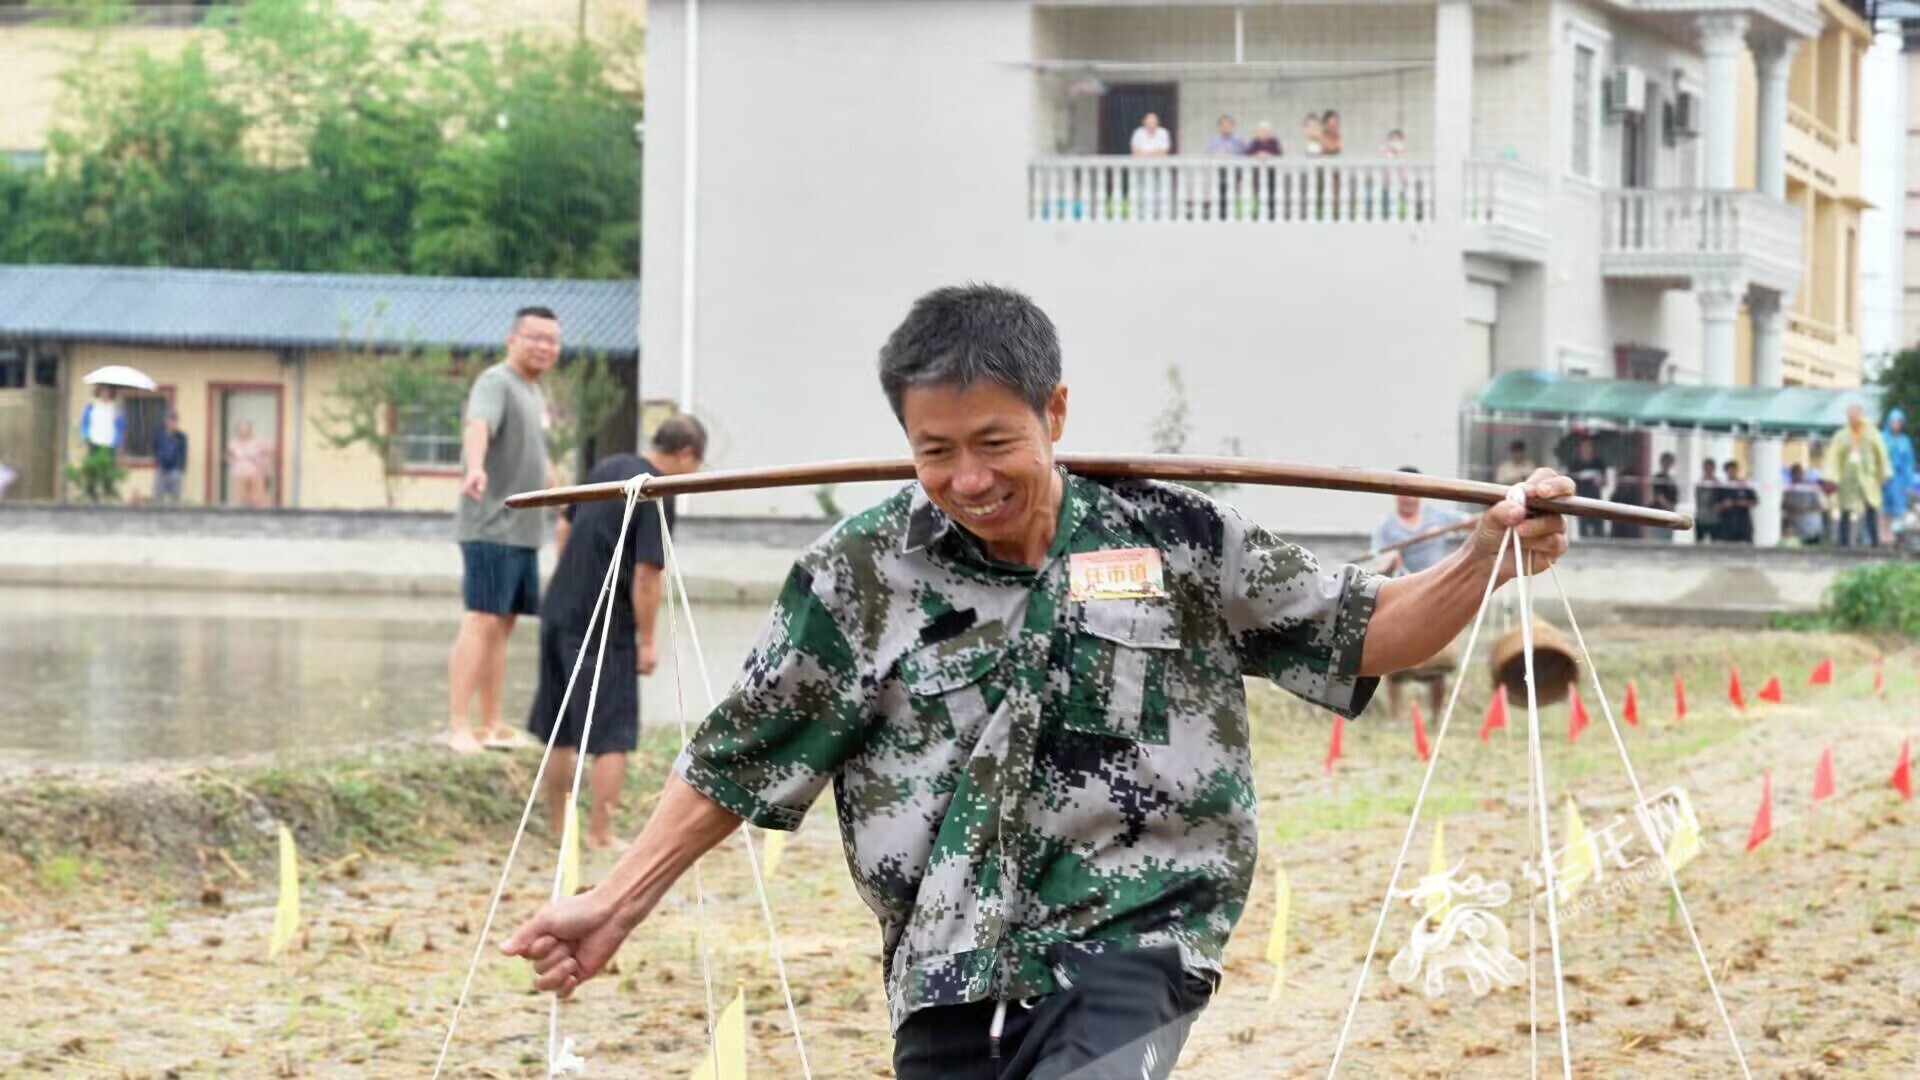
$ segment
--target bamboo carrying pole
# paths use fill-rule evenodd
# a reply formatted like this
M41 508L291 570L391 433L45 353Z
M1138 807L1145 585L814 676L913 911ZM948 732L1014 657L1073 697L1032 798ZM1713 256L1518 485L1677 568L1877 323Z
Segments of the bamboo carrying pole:
M1093 478L1223 482L1403 495L1492 506L1505 499L1508 488L1499 484L1395 471L1370 470L1217 457L1161 455L1096 455L1062 454L1055 461L1072 472ZM904 459L864 459L827 463L716 471L647 478L640 487L643 498L768 488L914 479L913 463ZM1693 520L1678 513L1587 498L1573 497L1556 500L1529 499L1530 511L1596 518L1677 530L1691 530ZM624 481L559 487L510 495L504 503L513 510L625 498Z

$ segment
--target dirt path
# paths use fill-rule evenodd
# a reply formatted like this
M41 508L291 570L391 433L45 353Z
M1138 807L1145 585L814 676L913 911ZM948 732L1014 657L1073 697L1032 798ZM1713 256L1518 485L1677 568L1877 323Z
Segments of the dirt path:
M1756 1076L1920 1076L1920 804L1902 804L1886 785L1903 737L1920 736L1920 681L1906 657L1889 662L1886 698L1870 694L1869 644L1807 633L1740 638L1614 632L1602 668L1639 673L1643 726L1624 733L1646 791L1684 787L1704 825L1703 852L1681 872L1682 887ZM16 881L0 892L0 971L0 1076L416 1076L431 1072L509 833L429 861L387 857L308 868L303 938L289 955L266 961L273 897L229 874L217 905L108 903L95 891ZM1346 729L1346 753L1332 779L1322 772L1327 725L1274 694L1256 695L1258 781L1267 836L1254 897L1228 952L1229 980L1193 1030L1178 1076L1323 1076L1421 775L1405 721L1374 714ZM1561 929L1571 1039L1578 1076L1736 1076L1730 1046L1685 932L1659 879L1605 895L1628 876L1610 865ZM877 932L848 885L830 809L821 806L792 841L770 890L816 1076L890 1076ZM617 973L585 989L561 1014L596 1075L685 1076L702 1051L701 923L690 888L681 887L620 956ZM1476 999L1455 981L1438 1001L1397 985L1384 971L1414 922L1399 904L1390 917L1344 1061L1349 1076L1524 1076L1529 1069L1528 996L1524 986ZM1485 745L1475 738L1486 696L1471 690L1449 736L1409 862L1424 871L1435 816L1445 818L1449 858L1523 892L1528 829L1522 713ZM706 938L719 1002L745 985L755 1074L798 1076L796 1057L738 840L703 863ZM547 1006L519 966L489 954L452 1047L450 1076L539 1076L546 1052ZM1595 831L1633 806L1605 721L1589 697L1594 726L1569 746L1564 706L1543 712L1556 843L1569 795ZM1273 969L1264 958L1279 859L1291 877L1292 911L1285 995L1269 1003ZM1752 694L1770 670L1785 676L1790 703L1736 713L1724 704L1725 656L1738 650ZM533 836L505 908L523 915L546 893L553 851ZM1774 781L1774 838L1752 855L1742 851L1766 770ZM1542 1067L1557 1069L1550 970L1541 956ZM1839 794L1816 809L1809 804L1815 761L1831 745ZM1814 659L1838 652L1844 684L1818 693L1802 686ZM1694 710L1675 724L1666 670L1686 671ZM1527 952L1524 907L1502 908L1516 954ZM588 879L608 860L589 858Z

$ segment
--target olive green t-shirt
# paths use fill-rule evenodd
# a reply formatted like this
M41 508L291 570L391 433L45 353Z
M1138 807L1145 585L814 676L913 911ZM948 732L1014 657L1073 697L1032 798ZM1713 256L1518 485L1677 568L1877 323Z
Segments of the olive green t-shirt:
M548 481L548 461L545 439L547 405L542 391L503 362L490 367L477 378L469 394L463 423L479 419L487 424L490 436L484 463L488 483L482 501L460 495L456 521L456 536L459 541L481 541L537 549L545 540L545 511L506 509L504 499L511 494L544 488Z

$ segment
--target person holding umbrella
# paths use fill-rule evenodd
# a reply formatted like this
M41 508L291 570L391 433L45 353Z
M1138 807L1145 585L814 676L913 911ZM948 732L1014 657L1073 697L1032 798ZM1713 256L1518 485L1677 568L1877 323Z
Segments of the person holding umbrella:
M124 387L152 391L158 387L148 375L128 367L112 364L89 373L82 381L95 387L94 399L83 409L79 423L79 434L84 451L81 464L67 468L69 480L81 487L86 498L95 502L118 498L117 486L122 475L116 458L125 436L126 420L118 398L118 389Z

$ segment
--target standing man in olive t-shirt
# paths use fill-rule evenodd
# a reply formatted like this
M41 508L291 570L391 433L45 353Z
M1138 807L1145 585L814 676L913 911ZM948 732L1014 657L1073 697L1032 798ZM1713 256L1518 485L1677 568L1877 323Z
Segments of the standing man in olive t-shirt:
M545 515L510 512L503 503L507 495L550 485L552 480L546 448L547 402L537 383L540 376L558 361L562 330L554 312L544 307L525 307L516 312L504 361L482 372L470 391L462 426L464 476L458 505L456 537L462 550L464 614L449 662L451 702L448 744L459 753L473 752L483 745L506 748L517 744L521 738L501 721L501 707L509 636L518 614L537 614L539 607L538 551L545 538ZM469 724L469 709L477 691L482 725L478 740Z

